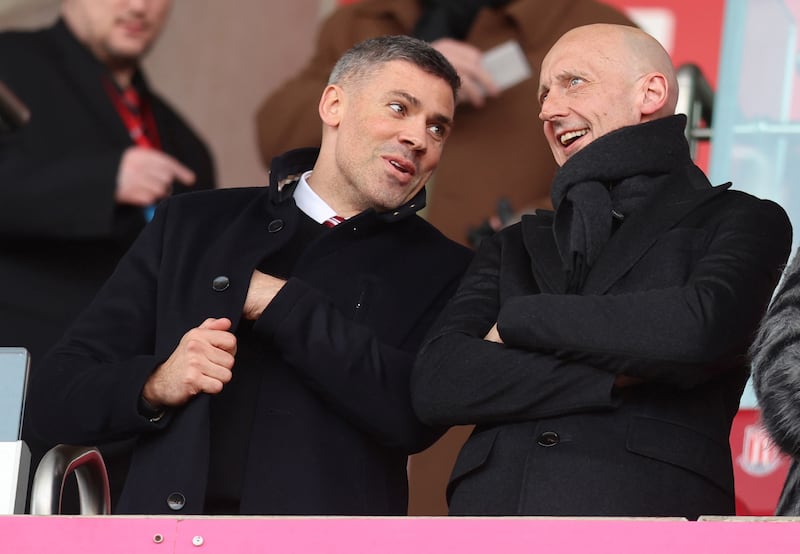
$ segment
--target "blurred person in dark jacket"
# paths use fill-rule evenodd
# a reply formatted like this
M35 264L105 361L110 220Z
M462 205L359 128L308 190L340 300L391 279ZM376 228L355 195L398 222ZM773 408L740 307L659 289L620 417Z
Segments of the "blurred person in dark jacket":
M33 373L37 372L40 360L97 292L146 223L152 205L174 193L214 188L214 170L208 148L184 120L150 88L139 63L161 32L171 4L170 0L135 1L63 0L59 19L52 27L35 31L9 31L0 34L0 80L30 109L31 119L20 129L0 135L0 269L6 284L0 292L0 345L25 347L31 355ZM32 452L32 468L48 446L25 425L22 433ZM109 464L114 457L106 450Z

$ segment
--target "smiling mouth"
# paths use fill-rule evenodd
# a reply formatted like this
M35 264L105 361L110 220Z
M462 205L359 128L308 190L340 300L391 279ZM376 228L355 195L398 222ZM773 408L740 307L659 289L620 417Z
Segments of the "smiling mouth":
M403 174L414 175L416 171L414 165L408 162L402 160L392 159L388 159L388 163L393 167Z
M558 139L561 144L566 147L588 133L588 129L581 129L583 130L571 131L567 132L559 136Z

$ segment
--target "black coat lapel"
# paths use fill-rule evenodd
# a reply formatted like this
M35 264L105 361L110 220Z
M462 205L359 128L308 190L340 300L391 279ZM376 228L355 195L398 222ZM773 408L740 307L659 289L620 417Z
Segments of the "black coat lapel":
M527 215L522 217L521 224L524 244L531 261L531 269L541 292L546 293L563 293L566 285L566 277L553 233L553 211L538 211L536 215Z
M582 290L583 294L604 294L619 279L628 272L663 233L674 226L699 206L729 188L730 183L714 187L695 188L681 178L671 182L655 195L652 201L640 211L631 215L609 241L589 274ZM683 176L691 181L693 177Z
M211 244L206 245L196 266L200 269L190 288L187 298L195 299L185 305L195 306L195 318L199 323L207 317L227 317L232 321L234 330L238 325L253 271L264 257L280 249L291 236L291 230L296 227L297 211L292 202L286 202L280 209L266 210L267 194L263 194L263 202L253 202L223 234Z

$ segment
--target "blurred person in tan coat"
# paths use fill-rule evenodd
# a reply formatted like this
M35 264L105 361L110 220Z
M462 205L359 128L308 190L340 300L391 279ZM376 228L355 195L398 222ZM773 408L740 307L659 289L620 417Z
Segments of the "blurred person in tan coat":
M276 154L291 148L318 145L321 137L315 109L318 94L338 57L353 44L370 37L392 34L411 34L431 42L458 70L463 84L457 114L457 124L433 181L430 185L427 219L452 239L468 245L470 231L479 227L498 211L498 200L506 200L510 212L550 207L550 184L556 167L540 129L536 106L537 86L536 80L543 57L559 36L571 28L594 22L633 24L615 8L593 0L576 0L568 2L547 2L543 0L363 0L337 9L321 26L314 54L306 66L295 76L269 95L258 110L257 123L260 154L266 166ZM501 92L481 63L482 53L509 41L514 41L520 45L533 76Z

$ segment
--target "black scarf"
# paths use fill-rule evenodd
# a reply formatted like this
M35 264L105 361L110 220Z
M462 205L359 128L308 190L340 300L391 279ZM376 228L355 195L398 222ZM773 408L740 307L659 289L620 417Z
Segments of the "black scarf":
M681 114L616 130L595 140L570 158L557 172L552 185L552 200L555 211L554 235L567 277L566 293L580 292L590 268L593 266L611 235L614 219L621 221L640 206L663 184L668 174L692 162L684 133L686 118Z
M462 40L467 36L473 21L479 11L485 7L495 8L506 4L511 0L423 0L423 13L416 25L413 34L417 38L430 42L440 38L447 37Z

